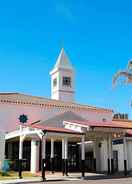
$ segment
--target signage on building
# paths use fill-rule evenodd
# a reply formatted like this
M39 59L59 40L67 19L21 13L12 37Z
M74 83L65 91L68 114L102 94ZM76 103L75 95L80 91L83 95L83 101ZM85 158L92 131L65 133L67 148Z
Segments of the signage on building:
M117 113L115 114L114 115L114 119L121 119L126 120L124 119L128 120L128 114L124 113Z

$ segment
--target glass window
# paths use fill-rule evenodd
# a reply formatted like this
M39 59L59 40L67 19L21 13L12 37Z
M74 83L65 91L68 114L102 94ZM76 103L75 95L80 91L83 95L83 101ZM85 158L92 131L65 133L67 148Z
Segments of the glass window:
M57 79L56 77L53 81L53 86L55 87L57 84Z
M63 86L70 86L71 88L71 78L69 77L63 77Z

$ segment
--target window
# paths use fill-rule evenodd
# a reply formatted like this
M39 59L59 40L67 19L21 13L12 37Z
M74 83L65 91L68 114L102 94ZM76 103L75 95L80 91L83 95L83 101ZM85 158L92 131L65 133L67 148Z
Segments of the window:
M57 83L57 79L56 77L53 81L53 86L56 87Z
M63 86L70 86L71 88L71 78L69 77L63 77Z

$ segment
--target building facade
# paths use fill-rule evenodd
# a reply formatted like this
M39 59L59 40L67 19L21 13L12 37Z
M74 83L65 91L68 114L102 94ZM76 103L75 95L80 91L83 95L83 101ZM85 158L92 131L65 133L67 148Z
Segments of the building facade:
M4 160L5 158L5 135L3 131L0 131L0 171L2 169Z
M53 172L62 170L66 175L68 171L82 171L82 176L84 176L84 171L104 172L123 171L131 170L132 166L131 162L128 163L128 159L131 159L131 154L129 153L131 150L131 133L130 129L132 129L130 122L128 122L126 127L123 121L117 121L113 120L113 110L85 105L76 103L74 98L75 92L74 84L75 78L74 73L74 69L63 48L53 69L50 73L51 79L51 99L16 93L0 93L0 127L6 134L5 139L6 137L5 155L8 159L12 160L14 164L11 166L13 170L20 170L19 175L21 178L21 170L30 170L33 174L40 170L44 171L44 169L50 170ZM128 142L128 138L123 138L129 135L129 144ZM44 164L45 168L43 168ZM129 128L129 134L128 133Z

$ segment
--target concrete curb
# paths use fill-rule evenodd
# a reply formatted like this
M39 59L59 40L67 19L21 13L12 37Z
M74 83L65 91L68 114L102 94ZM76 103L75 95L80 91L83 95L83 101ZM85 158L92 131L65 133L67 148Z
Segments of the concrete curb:
M19 179L5 180L0 180L0 184L18 184L22 183L35 182L39 182L42 180L39 178L30 178L28 179Z
M33 183L40 182L43 180L40 178L32 178L28 179L16 179L12 180L14 179L10 180L0 180L0 184L14 184L27 183L32 182ZM81 178L71 177L49 177L44 181L48 182L53 181L70 181L81 180Z

